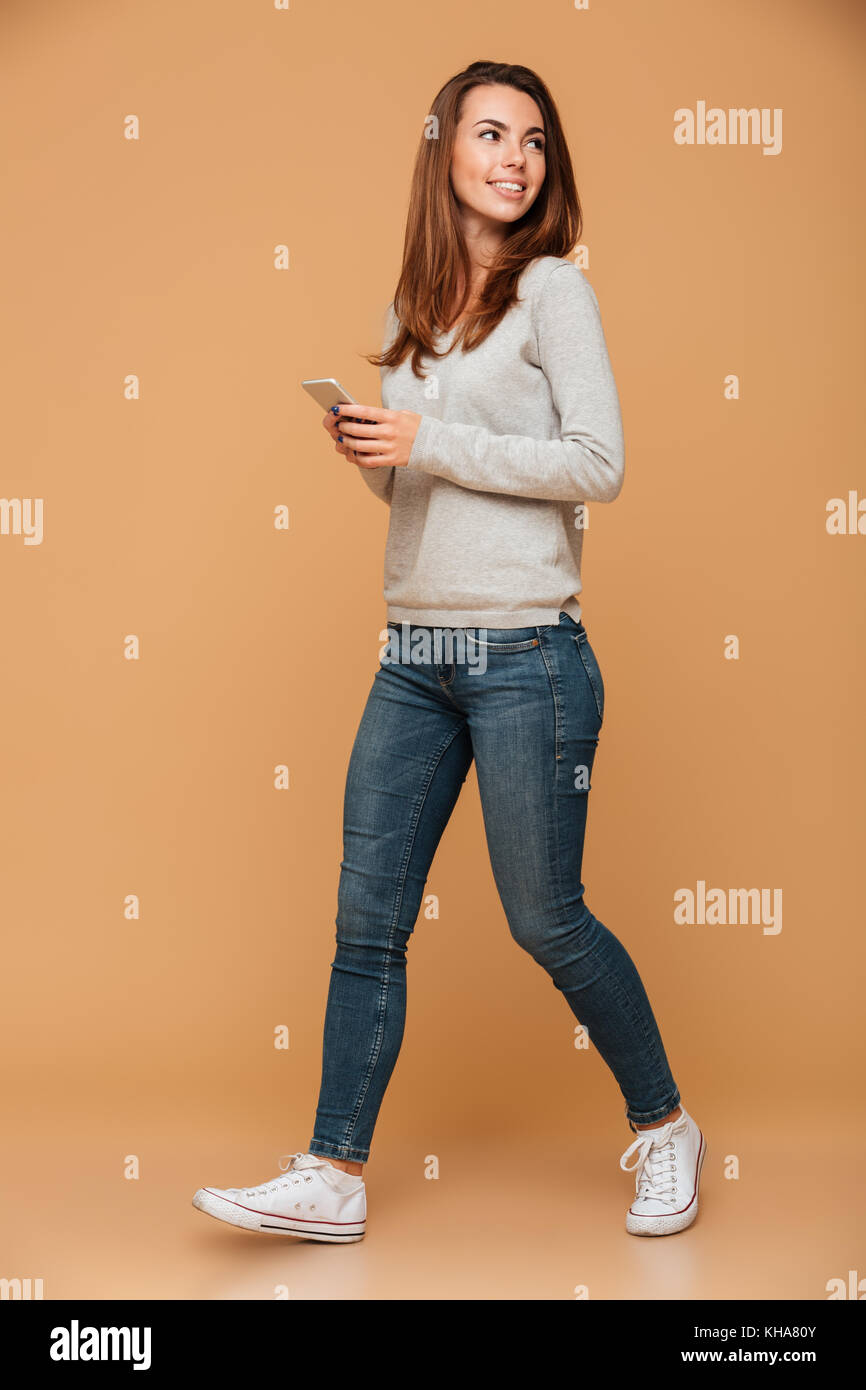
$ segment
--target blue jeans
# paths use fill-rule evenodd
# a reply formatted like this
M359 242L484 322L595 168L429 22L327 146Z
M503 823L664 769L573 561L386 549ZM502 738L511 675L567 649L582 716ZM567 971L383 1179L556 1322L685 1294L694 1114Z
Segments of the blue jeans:
M494 878L512 937L547 971L620 1086L630 1127L659 1120L681 1101L637 967L621 943L587 908L581 874L590 778L604 713L604 682L584 626L561 611L558 624L511 629L453 629L468 635L465 651L441 647L407 660L417 640L438 630L391 623L392 645L401 632L412 640L400 648L402 660L387 653L375 675L350 756L344 799L343 849L336 921L336 954L331 966L324 1028L321 1084L310 1153L366 1162L377 1116L403 1040L406 1003L406 949L419 912L431 862L474 757L485 831Z

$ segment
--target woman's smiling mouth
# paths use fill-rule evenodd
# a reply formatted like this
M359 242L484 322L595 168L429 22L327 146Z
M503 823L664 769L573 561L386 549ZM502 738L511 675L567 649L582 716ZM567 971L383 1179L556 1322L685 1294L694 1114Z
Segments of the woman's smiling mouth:
M512 199L517 199L523 196L526 191L526 185L519 181L515 180L498 180L494 181L488 181L489 185L495 189L501 196Z

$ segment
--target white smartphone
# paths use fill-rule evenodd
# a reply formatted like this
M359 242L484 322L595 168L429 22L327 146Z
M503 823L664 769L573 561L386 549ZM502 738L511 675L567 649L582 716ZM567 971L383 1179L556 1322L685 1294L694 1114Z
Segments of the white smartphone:
M354 398L346 391L336 379L332 378L302 380L301 385L324 410L330 410L333 405L340 403L356 403ZM363 420L359 417L344 416L348 420L356 420L363 423L376 423L369 420Z

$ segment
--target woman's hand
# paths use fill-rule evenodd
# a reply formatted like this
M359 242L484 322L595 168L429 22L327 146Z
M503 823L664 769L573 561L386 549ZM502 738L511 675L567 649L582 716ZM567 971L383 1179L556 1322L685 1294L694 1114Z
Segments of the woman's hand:
M323 424L334 439L336 450L361 467L406 466L422 417L417 412L392 410L352 402L334 406L323 419ZM356 423L361 418L374 423Z

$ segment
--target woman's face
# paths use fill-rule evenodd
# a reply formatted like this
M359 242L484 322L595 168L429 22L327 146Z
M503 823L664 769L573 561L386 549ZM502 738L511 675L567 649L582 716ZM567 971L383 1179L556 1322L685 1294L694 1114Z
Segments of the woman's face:
M466 95L456 133L451 166L451 185L464 213L471 210L481 221L481 225L517 222L528 210L537 196L545 177L545 138L542 115L535 101L528 95L509 86L496 84L475 87ZM501 183L520 185L518 190L496 186Z

